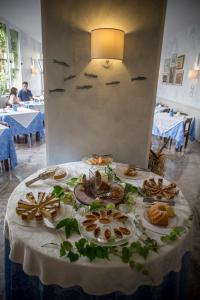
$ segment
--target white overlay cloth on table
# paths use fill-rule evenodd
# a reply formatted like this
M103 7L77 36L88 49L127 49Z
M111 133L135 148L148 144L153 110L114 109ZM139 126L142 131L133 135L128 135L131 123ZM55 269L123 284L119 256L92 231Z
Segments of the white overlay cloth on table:
M71 263L65 258L61 258L59 254L59 247L40 247L46 243L61 243L62 239L59 231L47 228L45 225L38 225L33 221L28 225L24 224L20 217L16 215L15 210L18 200L23 198L27 192L31 190L34 194L40 191L51 191L53 186L48 185L46 181L39 181L31 186L31 189L25 186L25 180L18 185L9 198L5 220L4 234L6 238L9 238L11 247L10 258L14 262L22 264L25 274L38 276L43 284L56 284L65 288L80 285L88 294L100 295L107 294L116 291L120 291L126 294L130 294L136 291L139 286L144 285L159 285L163 281L163 277L171 271L180 272L182 256L188 251L191 251L191 229L176 241L159 249L159 254L152 252L145 261L146 268L148 269L151 275L151 279L140 272L130 268L128 264L123 263L118 257L114 256L109 261L97 259L93 262L89 262L87 258L81 257L76 263ZM70 177L78 175L83 172L87 174L90 167L83 162L77 162L61 165L67 168ZM182 209L188 217L191 213L187 202L181 194L176 203ZM136 206L138 213L142 213L142 198L138 198ZM160 240L160 235L147 230L151 237ZM126 181L141 187L143 181ZM66 212L67 216L72 216L72 209L68 208ZM70 241L76 240L80 236L71 236ZM39 173L30 176L27 180L32 178ZM144 262L140 257L138 257L138 261ZM153 177L158 177L154 173Z
M3 130L8 129L8 127L1 124L0 125L0 135L5 131Z
M165 113L161 112L162 113L158 113L154 114L154 126L156 126L162 134L166 133L167 132L171 129L175 127L177 125L185 120L185 118L186 117L178 115L180 116L173 115L175 116L170 116L169 113Z
M24 106L26 107L27 106L32 108L30 109L33 109L37 111L39 111L43 113L44 113L44 103L43 101L39 102L33 101L27 101L29 102L24 102Z
M39 112L31 109L30 109L22 107L18 107L17 111L10 111L5 115L9 115L11 117L21 125L26 128L29 126L38 113Z

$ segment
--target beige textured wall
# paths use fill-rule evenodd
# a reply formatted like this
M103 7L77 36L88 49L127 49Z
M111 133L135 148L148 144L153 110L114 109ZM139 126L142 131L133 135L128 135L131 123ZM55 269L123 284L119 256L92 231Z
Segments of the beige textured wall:
M46 117L47 139L47 155L49 164L78 160L89 153L112 153L116 161L130 162L146 167L151 137L151 129L156 90L160 52L163 29L163 17L165 9L165 0L141 0L103 0L99 1L85 0L67 0L42 0L42 11L43 43L45 79ZM90 60L90 30L101 27L111 27L126 30L124 62L114 61L110 69L103 68L100 60ZM63 60L70 64L69 69L56 65L51 62L53 58ZM94 88L86 90L77 90L75 86L84 84L92 84ZM148 80L131 82L130 78L140 75L146 76ZM106 81L120 80L120 85L114 86L105 86ZM97 79L83 77L84 72L99 74ZM64 88L65 93L49 93L49 89ZM64 82L63 78L71 74L76 74L77 78Z

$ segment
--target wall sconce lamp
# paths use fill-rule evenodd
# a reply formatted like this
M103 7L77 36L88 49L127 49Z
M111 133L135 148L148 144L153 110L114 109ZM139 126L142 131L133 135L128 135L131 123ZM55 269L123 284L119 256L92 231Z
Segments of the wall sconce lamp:
M190 69L192 70L189 70L188 75L188 77L190 80L194 80L198 79L198 75L199 71L194 69Z
M31 58L32 62L31 67L31 74L34 75L38 74L38 69L35 65L35 59Z
M195 83L198 79L199 71L200 70L193 69L189 70L188 74L188 78L192 81L192 83L190 87L190 96L193 96L195 87Z
M100 29L95 29L91 31L91 59L105 59L105 63L102 65L106 68L109 68L111 65L111 61L110 63L109 59L123 60L124 46L124 31L119 29L107 28L98 28Z

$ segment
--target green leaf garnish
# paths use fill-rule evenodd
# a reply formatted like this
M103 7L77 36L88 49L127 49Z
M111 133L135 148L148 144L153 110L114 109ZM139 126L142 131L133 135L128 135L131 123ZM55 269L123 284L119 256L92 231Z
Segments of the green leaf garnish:
M116 174L114 170L113 170L109 165L105 167L105 172L107 175L109 180L111 180L115 182L119 182L120 184L121 180Z
M63 195L64 195L64 189L60 186L54 186L52 193L52 195L53 195L59 198Z
M81 174L79 177L71 177L66 183L69 187L74 188L77 184L81 182L82 176Z
M79 255L78 254L71 251L70 250L67 256L69 258L70 262L74 262L78 260L79 259Z
M78 223L76 219L74 218L67 218L62 220L57 224L56 229L59 229L64 227L65 231L66 238L69 238L72 233L76 233L80 234L78 226Z
M125 194L130 193L137 193L138 191L138 187L135 186L129 183L125 183L125 187L124 190Z
M102 200L97 199L93 201L90 203L90 210L92 211L93 210L97 210L105 206L104 205L101 201Z

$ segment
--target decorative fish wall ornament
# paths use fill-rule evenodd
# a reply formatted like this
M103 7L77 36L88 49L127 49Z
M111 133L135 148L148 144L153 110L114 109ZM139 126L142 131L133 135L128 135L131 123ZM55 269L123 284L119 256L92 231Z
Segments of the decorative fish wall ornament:
M93 87L92 85L85 85L81 86L76 86L77 89L89 89Z
M70 65L63 61L60 61L56 59L53 59L53 63L59 64L65 67L70 67Z
M120 84L120 81L113 81L105 83L107 85L115 85Z
M66 89L57 88L55 89L49 90L50 93L57 92L64 92L65 90Z
M85 72L84 75L85 76L93 78L98 78L98 75L90 73Z
M144 76L138 76L136 77L131 78L131 81L141 80L145 80L148 78Z
M65 81L72 79L76 77L76 75L69 75L68 77L64 78L64 82Z

